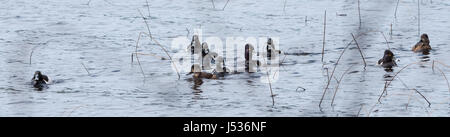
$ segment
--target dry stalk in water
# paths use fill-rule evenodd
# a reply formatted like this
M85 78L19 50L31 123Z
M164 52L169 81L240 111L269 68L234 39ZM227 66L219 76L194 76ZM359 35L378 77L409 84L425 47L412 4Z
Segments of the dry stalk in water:
M30 66L31 64L32 56L34 51L33 49L30 54L29 61Z
M272 102L272 107L273 107L275 103L274 98L273 90L272 89L272 85L270 79L269 70L265 64L265 66L267 78L268 81L271 94ZM265 58L263 58L265 62L266 62Z
M286 54L283 59L279 64L280 66L283 62L284 63L285 60L287 56ZM274 74L273 78L275 78L276 75L278 71L275 71Z
M149 16L148 14L148 18L151 18L150 13L150 9L149 5L148 0L146 0L146 4Z
M134 52L137 61L139 65L141 72L145 80L145 74L142 67L139 59L137 53L137 51L140 39L143 33L144 34L146 33L144 32L140 32L138 36L138 39L136 43L135 50L135 54Z
M302 87L297 87L296 92L298 92L298 89L302 89L304 91L302 92L306 91L306 89Z
M392 39L393 32L392 27L392 22L390 25L390 38Z
M392 81L390 81L386 84L384 85L386 85L383 90L383 91L379 97L378 100L379 104L380 103L382 102L380 101L382 96L386 91L389 86L399 73L406 68L414 64L421 63L419 62L413 62L415 63L411 63L407 65L402 68L396 73L395 74L391 80Z
M386 44L389 50L390 50L389 42L388 41L385 36L383 32L380 32L383 36L386 42Z
M325 42L326 28L326 11L325 9L324 18L324 24L323 37L323 41L322 56L322 60L321 58L323 64L324 58L324 52Z
M214 0L211 0L213 8L215 9L215 7Z
M330 77L329 76L328 81L326 87L324 89L323 94L320 100L319 104L319 108L321 109L321 105L322 103L328 88L331 82L331 78L332 78L340 60L343 55L348 47L349 47L354 40L351 40L353 41L349 41L351 42L344 48L336 62L335 67L334 67Z
M222 10L224 10L229 2L231 0L227 0L227 1Z
M424 98L425 101L427 101L428 105L429 108L431 105L431 104L426 97L422 94L420 93L422 92L420 92L416 89L415 88L411 89L402 81L400 77L398 77L398 80L403 84L406 89L415 91L417 93L423 98ZM409 100L408 103L409 105Z
M445 79L447 83L447 85L449 89L449 94L450 92L450 85L448 80L444 72L437 66L435 68L440 71L442 75Z
M355 36L351 33L352 36L354 40L359 51L361 56L364 63L364 70L366 70L366 66L367 66L366 62L361 49L359 45L356 40Z
M399 3L400 0L398 0L396 6L394 16L394 18L398 18L397 17L396 14L397 16L397 11Z
M331 106L333 106L336 94L339 88L340 84L342 80L346 73L347 74L351 69L351 67L352 69L354 65L353 65L349 67L341 76L339 80L337 80L337 86L336 86L334 94L332 99Z
M180 78L180 74L178 69L175 63L174 63L172 58L168 52L167 49L164 48L157 40L153 38L151 33L150 28L146 20L140 11L141 10L138 10L146 25L147 29L149 33L148 34L151 40L155 42L166 54L169 58L169 59L173 66L176 70L178 77L179 80Z
M436 62L448 68L450 68L450 66L439 61L435 60L433 60L433 65L434 65L434 62ZM434 67L434 66L433 66L433 67Z
M84 68L88 74L89 76L90 74L90 73L83 63L81 63Z
M416 0L418 1L417 5L418 3L418 37L420 37L420 0Z
M358 8L359 22L359 28L361 29L362 24L361 20L360 7L360 1L358 0Z
M357 117L359 117L361 111L363 107L363 104L361 104L361 106L356 116Z
M152 56L162 60L166 60L167 58L160 56L157 55L152 53L133 53L131 54L137 55L137 54L141 55Z

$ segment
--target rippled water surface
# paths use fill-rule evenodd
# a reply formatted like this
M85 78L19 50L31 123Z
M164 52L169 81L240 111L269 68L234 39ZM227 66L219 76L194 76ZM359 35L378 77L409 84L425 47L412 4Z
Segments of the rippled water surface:
M0 116L294 116L449 116L449 106L450 92L445 79L439 69L449 78L449 67L437 63L434 72L432 66L433 59L449 65L450 21L450 0L422 0L420 6L420 33L428 33L432 48L431 54L425 56L409 50L419 40L418 29L417 0L400 1L396 20L394 16L397 1L393 0L371 1L361 0L361 29L359 23L357 0L287 0L285 8L284 1L270 0L231 0L223 11L226 0L215 0L215 10L210 0L148 0L150 6L147 8L145 0L93 0L87 5L88 0L81 1L57 0L0 0L0 106ZM273 107L269 84L260 82L261 72L252 74L244 73L231 75L219 80L206 80L198 87L184 71L179 80L169 61L147 56L139 57L145 75L145 79L136 60L132 64L130 56L134 49L139 32L148 31L137 9L147 16L150 10L149 22L153 37L168 48L173 38L184 36L192 36L193 29L202 29L203 36L230 37L259 37L272 36L280 38L280 49L286 53L303 53L295 55L287 55L279 69L279 80L272 83L275 102ZM381 31L386 35L390 48L396 55L399 67L394 68L394 72L387 72L375 65L387 47ZM340 54L344 48L352 39L351 33L357 36L357 42L361 46L367 65L365 69L359 51L353 42L341 59L319 109L319 103L328 80L327 69L330 74ZM53 79L53 84L43 91L36 91L30 84L30 80L36 70L42 71ZM142 37L139 52L165 56L164 52L146 37ZM404 69L387 89L388 94L381 99L381 103L377 103L386 81L403 67L414 62L422 62ZM326 42L324 64L321 60L323 29L323 19L325 9L327 13ZM336 80L353 64L340 83L333 107L331 103L337 85ZM430 108L422 96L412 90L414 88L421 92L431 103ZM177 50L169 49L169 54L176 54ZM389 35L392 23L392 35ZM89 72L89 76L82 63Z

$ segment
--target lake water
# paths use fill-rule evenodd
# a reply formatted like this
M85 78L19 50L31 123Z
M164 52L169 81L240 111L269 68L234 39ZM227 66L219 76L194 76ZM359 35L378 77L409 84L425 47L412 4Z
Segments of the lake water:
M226 0L215 0L213 6L210 0L148 0L148 8L145 0L93 0L88 4L88 0L81 1L63 0L0 0L0 101L0 116L195 116L267 116L271 117L284 116L294 117L303 116L344 116L348 117L361 116L449 116L450 108L449 102L450 92L445 79L439 70L431 68L433 60L450 65L448 43L450 43L450 0L420 0L420 33L427 33L430 39L432 48L431 54L425 56L411 51L411 47L419 40L418 31L418 9L416 0L400 1L395 19L396 0L372 1L360 0L361 28L359 21L357 0L287 0L284 7L284 1L270 0L232 0L227 4ZM130 54L134 52L137 39L140 32L147 32L146 26L139 14L138 9L146 16L150 13L149 24L153 37L166 47L170 47L172 40L177 37L192 36L193 30L201 28L203 37L215 36L225 40L226 37L262 37L271 36L279 38L279 48L286 53L303 53L299 55L287 55L279 69L279 79L271 84L274 95L275 104L273 107L269 84L261 82L260 78L264 76L264 72L234 74L219 80L204 80L200 86L191 80L192 76L182 72L179 80L169 60L161 60L152 56L138 56L145 75L144 79L137 61L131 62ZM331 103L337 84L333 77L320 108L319 103L328 80L327 68L330 74L338 57L346 45L352 41L351 32L355 35L367 63L365 70L360 53L353 42L345 53L337 66L334 76L338 79L351 66L349 73L345 74L339 86L333 107ZM387 72L382 68L375 65L387 48L385 40L380 32L384 33L398 61L394 72ZM37 69L53 79L53 84L43 91L36 91L29 82ZM143 37L140 42L141 46L138 50L142 53L151 53L166 57L165 53L147 37ZM383 90L386 81L403 67L414 62L423 62L404 69L387 89L388 93L378 104L378 98ZM327 13L325 54L322 64L323 21L325 9ZM449 76L449 67L436 63L446 76ZM430 108L422 96L412 90L414 88L421 92L431 103ZM169 54L174 55L180 51L169 48ZM390 33L392 23L392 36Z

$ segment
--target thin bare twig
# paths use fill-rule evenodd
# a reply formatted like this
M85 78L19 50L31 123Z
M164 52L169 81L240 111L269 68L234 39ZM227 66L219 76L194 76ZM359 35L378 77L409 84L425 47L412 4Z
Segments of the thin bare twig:
M229 2L231 0L227 0L227 1L222 10L224 10Z
M331 78L332 78L340 60L346 50L351 44L354 40L352 40L343 50L340 55L336 62L335 67L334 67L330 77L329 76L328 81L326 87L324 89L323 94L320 100L319 104L319 108L321 109L321 105L322 103L328 88L331 82Z
M137 51L140 39L142 35L143 34L146 32L140 32L138 36L138 39L136 43L135 50L135 56L140 68L142 74L145 79L145 74L142 67L139 59L137 53Z
M146 4L149 16L148 14L148 18L151 18L150 13L150 9L149 5L148 0L146 0Z
M32 57L34 50L32 50L30 54L29 61L30 66L32 62L31 63Z
M213 8L215 9L215 7L214 0L211 0Z
M356 39L352 33L351 34L356 44L356 46L357 46L361 56L364 63L364 70L365 70L367 65L364 57L361 49L359 45L356 40Z
M439 61L435 60L432 61L435 62L436 62L448 68L450 68L450 66Z
M384 85L386 85L383 90L383 91L379 97L378 100L379 104L380 103L382 102L380 101L382 96L386 91L389 86L399 73L406 68L414 64L421 63L419 62L413 62L415 63L411 63L402 68L396 73L395 74L391 80L392 81L390 81L386 84Z
M273 90L272 89L272 85L270 80L269 69L268 70L267 65L264 65L266 70L267 79L268 81L271 94L272 100L272 107L273 107L275 103L274 98ZM264 60L264 62L266 62L265 58L263 58Z
M342 80L345 75L346 74L352 69L354 65L353 65L349 67L341 76L339 80L336 81L338 81L337 84L334 94L332 99L331 106L333 106L336 94L339 88L340 84Z
M426 100L429 105L427 106L430 107L431 105L431 104L426 97L422 94L421 95L421 91L420 93L417 89L414 88L413 90L414 90L421 96Z
M170 62L172 63L173 67L175 67L178 77L179 80L181 78L180 75L179 71L175 63L174 63L172 58L168 52L157 40L153 38L151 33L150 28L146 20L140 11L141 10L138 10L144 21L147 27L147 29L149 33L148 34L151 40L155 42L166 54L169 58Z
M302 92L306 91L306 89L302 87L297 87L296 92L298 92L298 89L302 89L304 91Z
M81 63L84 68L88 74L89 76L90 74L90 73L83 63Z
M280 66L283 62L284 63L285 60L287 56L286 54L283 59L279 64ZM278 71L275 71L273 77L274 79Z
M420 93L422 92L420 92L416 89L415 88L411 89L402 81L400 77L397 77L398 79L405 87L406 88L409 90L413 90L425 99L426 102L427 100L428 106L429 108L431 105L431 104L426 97L422 94ZM408 103L409 105L409 100Z
M186 37L189 38L189 36L190 32L188 28L186 28L187 33Z
M442 75L445 79L447 83L448 89L449 87L449 93L450 91L450 85L448 80L444 72L437 66L435 68L440 71Z
M420 37L420 0L416 0L418 1L417 5L418 3L418 37Z
M325 9L324 18L324 24L323 37L323 41L322 56L322 60L321 58L323 64L324 58L324 54L325 42L326 28L326 11Z
M359 22L359 28L361 29L362 24L361 19L360 6L360 0L358 0L358 8Z
M383 36L386 42L388 49L390 50L389 42L388 41L385 36L383 32L380 31L380 32Z
M393 32L392 27L392 22L390 25L390 31L389 35L390 33L390 38L392 39Z
M363 104L361 104L361 106L356 116L357 117L359 117L361 111L363 107Z
M396 6L394 16L394 18L397 18L397 11L399 3L400 0L398 0Z

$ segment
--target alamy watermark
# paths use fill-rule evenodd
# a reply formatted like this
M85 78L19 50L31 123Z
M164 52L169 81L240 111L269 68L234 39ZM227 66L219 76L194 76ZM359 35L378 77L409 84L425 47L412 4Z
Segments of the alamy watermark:
M261 73L260 82L267 83L269 78L272 83L277 81L279 74L280 56L281 52L279 50L279 37L227 37L223 38L211 36L209 37L202 37L202 29L195 29L192 37L190 38L181 36L173 39L171 43L171 49L177 51L173 58L174 63L181 72L190 73L195 66L195 72L200 72L198 71L215 73L226 72L231 74L238 73ZM174 67L172 65L172 70L176 71Z

